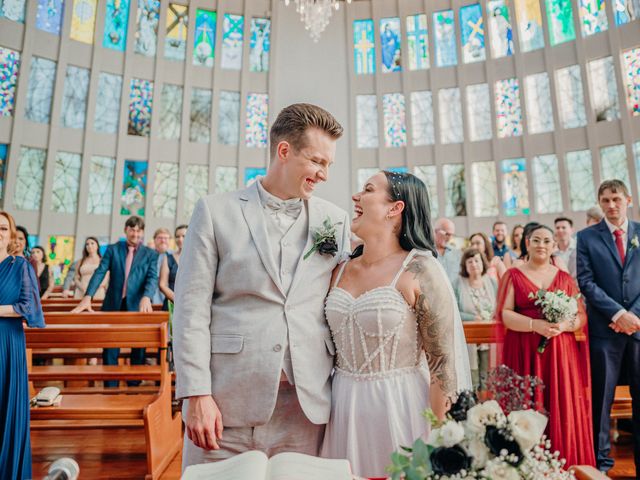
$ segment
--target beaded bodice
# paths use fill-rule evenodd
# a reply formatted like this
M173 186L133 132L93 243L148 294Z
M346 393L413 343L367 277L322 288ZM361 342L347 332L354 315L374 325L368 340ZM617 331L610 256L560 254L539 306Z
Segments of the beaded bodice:
M420 364L423 357L415 313L395 286L397 280L413 255L412 251L407 257L392 284L375 288L355 298L347 291L338 287L332 288L326 300L325 311L336 347L337 367L342 372L365 378L387 376L408 369L413 369ZM337 286L345 265L343 265L335 283Z

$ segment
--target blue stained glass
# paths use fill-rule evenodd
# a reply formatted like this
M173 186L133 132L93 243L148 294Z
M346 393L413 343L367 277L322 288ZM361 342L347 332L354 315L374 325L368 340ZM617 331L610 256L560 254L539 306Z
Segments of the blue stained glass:
M522 158L502 160L501 164L503 193L503 204L505 215L510 216L521 214L528 215L530 212L528 194L528 184L526 170L526 160Z
M370 74L375 73L375 54L374 33L373 20L367 19L362 20L354 20L353 25L354 57L355 69L356 75L365 74Z
M407 167L392 167L385 169L385 170L396 173L408 173L408 171Z
M424 13L419 15L409 16L406 18L409 70L423 70L429 68L428 35L427 32L427 18Z
M435 27L435 34L436 64L440 67L457 65L456 40L454 18L454 14L452 10L436 12L432 15Z
M266 175L266 168L257 168L250 167L246 168L245 167L244 183L246 187L254 183L257 179L257 177Z
M3 198L4 182L4 177L8 155L8 145L4 144L0 144L0 202Z
M64 0L38 0L37 14L36 19L36 27L41 30L57 35L60 34L64 10Z
M222 50L221 67L225 69L240 70L242 66L243 34L244 16L240 15L224 14L223 31Z
M499 58L513 55L514 51L513 32L509 10L505 0L492 0L487 3L487 14L490 33L492 51L494 58Z
M129 9L129 0L107 0L106 8L105 25L103 40L103 47L121 51L125 51L126 47Z
M196 27L194 39L193 64L208 67L214 67L215 47L216 27L217 13L213 11L209 11L197 9L196 14Z
M401 42L400 19L396 17L394 18L384 18L380 20L380 34L382 58L382 69L383 73L401 71L401 56L400 51Z
M486 56L485 47L485 35L481 8L479 4L474 4L460 8L460 24L461 32L462 54L464 63L470 63L485 60Z
M148 163L145 161L125 160L120 215L134 215L145 216L145 201L147 189L147 171Z
M270 30L271 20L264 18L252 18L251 23L250 54L250 71L255 72L267 72L269 68L270 34Z
M620 25L628 23L639 18L640 18L640 0L614 0L614 12L616 25Z

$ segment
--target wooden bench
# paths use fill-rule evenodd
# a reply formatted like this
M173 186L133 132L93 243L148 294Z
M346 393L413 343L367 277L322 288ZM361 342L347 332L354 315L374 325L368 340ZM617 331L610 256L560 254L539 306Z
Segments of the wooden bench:
M28 360L30 379L62 380L66 379L83 380L127 379L132 380L144 379L159 380L160 384L153 393L135 393L105 394L94 393L64 394L60 406L44 407L32 407L31 412L31 429L64 429L141 427L145 431L147 454L147 479L157 479L180 450L182 442L181 414L172 415L171 404L171 378L165 356L161 356L159 366L133 365L114 366L88 365L32 366ZM44 329L29 329L25 331L27 347L34 350L52 348L115 348L124 347L165 349L168 342L167 326L166 322L135 324L52 324Z
M75 308L78 304L78 300L74 300L73 302L54 302L42 303L43 312L47 313L50 312L69 312ZM101 311L102 302L92 302L92 309L95 311ZM152 304L153 311L162 311L162 304Z

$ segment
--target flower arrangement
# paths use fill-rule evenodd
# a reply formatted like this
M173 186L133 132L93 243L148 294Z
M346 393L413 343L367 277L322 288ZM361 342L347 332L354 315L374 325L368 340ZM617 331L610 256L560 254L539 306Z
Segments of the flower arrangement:
M543 435L548 420L542 413L529 409L512 411L506 415L497 400L489 400L479 403L474 392L466 391L460 394L443 421L439 421L429 409L424 415L430 421L432 428L426 442L418 438L411 448L402 447L405 452L393 452L392 463L388 470L393 480L468 480L475 479L498 480L532 480L541 478L559 480L576 478L571 472L563 469L565 461L558 458L560 454L550 452L550 444Z
M324 221L322 227L316 229L312 232L313 236L313 245L309 251L304 255L303 259L305 260L313 253L317 251L321 254L327 254L335 256L338 251L338 246L336 238L336 227L342 224L342 221L335 224L332 223L330 218L328 216Z
M540 289L535 294L530 292L529 299L535 299L535 305L539 306L546 321L557 324L567 319L573 322L577 316L578 310L578 305L577 301L580 295L572 296L568 295L562 290L551 291ZM537 349L538 353L544 353L546 347L551 339L542 337Z

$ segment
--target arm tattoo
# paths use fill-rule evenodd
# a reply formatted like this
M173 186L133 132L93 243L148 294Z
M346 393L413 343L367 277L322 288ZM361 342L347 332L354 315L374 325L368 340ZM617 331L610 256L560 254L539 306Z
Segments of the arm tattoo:
M414 279L418 280L420 291L415 306L417 320L422 339L423 346L433 381L439 382L442 390L446 395L454 394L457 384L454 360L453 317L453 300L444 283L444 285L435 277L434 272L428 271L427 259L418 258L408 264L407 271L414 273Z

